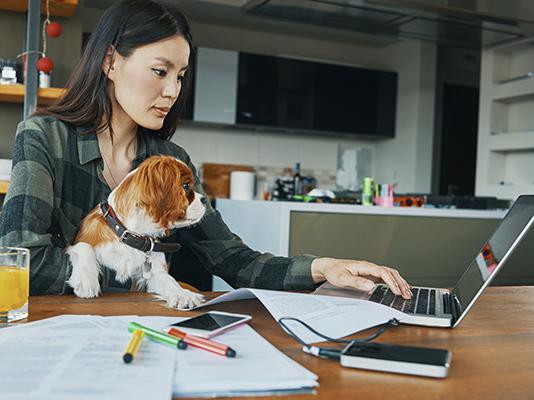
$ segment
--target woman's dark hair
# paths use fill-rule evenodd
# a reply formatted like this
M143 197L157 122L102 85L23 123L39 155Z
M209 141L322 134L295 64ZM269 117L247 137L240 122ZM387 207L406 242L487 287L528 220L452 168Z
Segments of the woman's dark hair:
M108 91L108 78L101 68L110 47L123 57L128 57L138 47L165 39L178 34L188 42L190 48L189 67L182 81L182 88L177 100L165 118L162 128L154 133L165 139L170 139L174 133L187 100L191 85L192 64L194 48L188 22L184 15L174 7L149 0L122 0L115 3L104 13L89 40L80 60L75 68L66 85L66 93L53 104L37 111L37 115L53 115L63 122L84 127L84 133L99 133L109 128L113 135L110 124L112 113L111 101Z

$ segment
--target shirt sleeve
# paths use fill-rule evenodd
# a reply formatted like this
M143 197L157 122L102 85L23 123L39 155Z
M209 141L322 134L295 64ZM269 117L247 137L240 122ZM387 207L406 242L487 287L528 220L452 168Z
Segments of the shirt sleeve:
M54 176L52 159L49 152L45 133L36 129L27 129L23 121L18 127L13 154L13 165L10 185L8 190L0 216L0 244L28 248L30 252L30 294L63 293L69 289L66 281L70 273L67 257L63 250L62 246L54 245L54 235L49 231L52 225L54 197L53 182Z
M316 288L311 275L311 263L317 257L310 255L302 255L291 257L282 257L267 253L261 253L250 248L236 235L232 233L223 220L219 212L208 203L205 215L199 224L193 227L180 230L179 235L197 256L207 270L223 279L233 287L249 287L276 290L310 290ZM201 185L195 172L196 180L195 191L204 195ZM194 166L187 160L190 167L195 171Z

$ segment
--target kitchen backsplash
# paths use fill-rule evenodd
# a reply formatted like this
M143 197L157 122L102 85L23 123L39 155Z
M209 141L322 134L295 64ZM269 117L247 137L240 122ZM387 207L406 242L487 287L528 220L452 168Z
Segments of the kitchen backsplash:
M286 168L281 167L263 166L255 166L256 178L256 199L263 199L264 197L263 193L268 190L269 192L272 190L275 180L279 177L284 176L293 176L294 172L293 168L286 167ZM316 169L301 168L301 176L310 176L315 178L317 182L317 187L331 189L335 189L336 185L336 170ZM201 178L203 182L202 177L202 167L201 170Z

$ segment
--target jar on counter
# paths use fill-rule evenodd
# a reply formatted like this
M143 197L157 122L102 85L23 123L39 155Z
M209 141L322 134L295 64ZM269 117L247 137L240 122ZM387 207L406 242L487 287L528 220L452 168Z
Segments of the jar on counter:
M17 83L16 60L5 59L1 61L0 84L15 84Z
M42 71L39 71L39 87L42 88L49 88L51 85L51 74L48 74Z

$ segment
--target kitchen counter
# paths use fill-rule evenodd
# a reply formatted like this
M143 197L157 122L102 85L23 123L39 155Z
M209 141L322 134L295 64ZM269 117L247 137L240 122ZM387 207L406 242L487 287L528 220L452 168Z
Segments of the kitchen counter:
M290 217L292 213L360 214L365 215L415 217L479 219L501 220L505 214L507 210L483 210L405 207L384 207L341 204L288 202L278 201L261 201L257 200L247 201L224 199L216 199L216 206L231 230L241 236L253 241L256 249L260 251L269 251L279 255L289 256L289 245ZM262 232L255 232L259 225ZM256 241L256 233L259 234Z
M241 201L226 199L217 199L216 206L231 230L242 238L246 244L256 250L283 256L292 256L298 254L311 254L352 259L362 259L397 268L412 284L420 285L445 286L453 285L469 263L491 234L505 214L507 210L486 210L397 207L390 208L339 204L256 201ZM528 236L517 250L519 257L512 256L509 267L504 269L497 279L498 284L519 284L534 283L534 272L529 266Z

